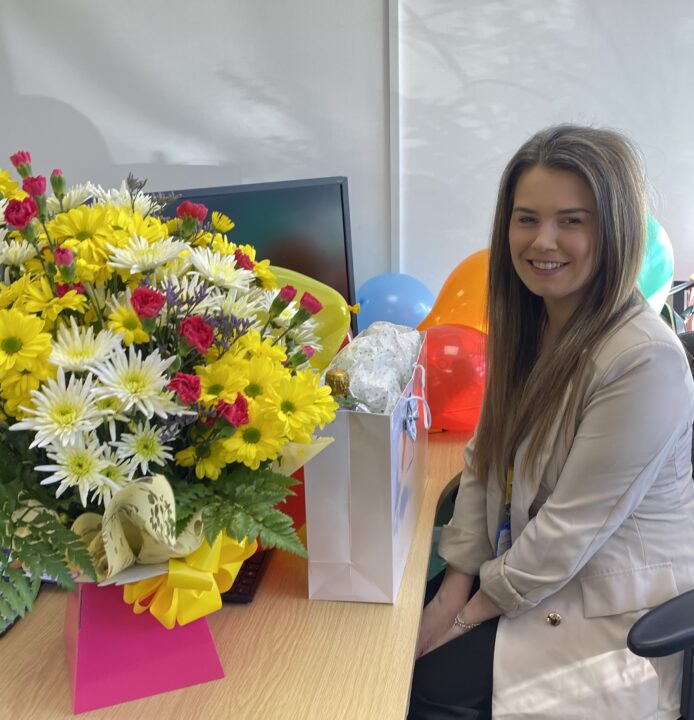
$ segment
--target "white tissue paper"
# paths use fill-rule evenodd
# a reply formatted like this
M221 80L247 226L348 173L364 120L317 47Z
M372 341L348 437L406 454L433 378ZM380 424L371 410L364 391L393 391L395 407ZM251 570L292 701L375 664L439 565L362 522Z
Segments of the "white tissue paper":
M339 368L348 372L350 379L350 392L373 413L390 413L396 405L403 390L411 378L413 367L416 363L421 342L421 333L412 328L383 321L373 323L360 333L335 356L328 369Z

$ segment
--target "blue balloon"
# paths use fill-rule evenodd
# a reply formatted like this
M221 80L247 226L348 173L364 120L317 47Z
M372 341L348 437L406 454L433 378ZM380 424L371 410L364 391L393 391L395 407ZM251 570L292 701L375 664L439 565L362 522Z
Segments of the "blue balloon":
M362 331L375 321L386 321L415 328L431 311L435 298L429 289L418 279L403 273L384 273L367 280L357 291L357 301L361 307L357 319L358 330Z
M660 312L666 301L673 280L674 270L674 255L671 242L665 230L653 216L648 213L647 222L647 234L645 250L639 275L637 281L637 285L650 305L656 312Z

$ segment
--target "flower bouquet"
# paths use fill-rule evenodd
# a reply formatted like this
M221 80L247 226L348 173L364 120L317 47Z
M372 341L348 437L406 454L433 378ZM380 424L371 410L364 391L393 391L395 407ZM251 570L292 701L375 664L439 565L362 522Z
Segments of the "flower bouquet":
M334 418L337 406L310 360L320 346L317 319L322 304L308 292L300 296L291 284L278 288L269 261L256 259L254 248L227 239L235 224L226 216L189 201L143 193L144 184L131 176L116 190L89 184L68 187L60 169L47 178L33 174L30 154L22 151L10 157L22 184L0 169L0 513L0 620L30 610L41 577L50 577L63 587L74 588L75 579L118 580L136 613L148 610L165 626L183 625L217 608L241 563L260 543L304 555L305 551L288 518L277 506L291 493L291 474L323 446L312 434Z

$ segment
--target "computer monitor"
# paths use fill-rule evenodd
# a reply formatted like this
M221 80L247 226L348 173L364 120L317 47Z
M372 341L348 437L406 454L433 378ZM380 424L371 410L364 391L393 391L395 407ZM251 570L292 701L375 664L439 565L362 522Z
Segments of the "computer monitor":
M259 259L269 259L272 264L290 269L316 279L335 289L351 304L356 303L353 277L347 177L327 177L313 179L180 190L173 191L178 198L176 205L185 199L204 204L210 211L217 210L234 220L235 226L228 234L228 238L236 244L254 245ZM353 315L352 330L356 331Z

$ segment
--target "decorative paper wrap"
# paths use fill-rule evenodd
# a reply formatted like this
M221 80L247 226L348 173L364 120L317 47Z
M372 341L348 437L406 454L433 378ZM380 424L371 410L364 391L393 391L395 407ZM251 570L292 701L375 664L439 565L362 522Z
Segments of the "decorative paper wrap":
M172 628L175 624L184 625L219 609L222 603L220 594L230 588L243 562L257 550L257 543L237 542L220 533L211 547L204 538L202 519L199 514L193 517L181 534L176 537L175 502L172 489L163 474L137 480L116 493L106 508L103 517L93 513L85 513L74 522L73 530L84 539L95 564L100 585L125 585L124 600L132 605L136 615L149 610L165 627Z
M413 367L417 361L422 337L419 332L411 328L382 321L373 323L358 335L339 352L328 367L344 369L349 373L351 393L373 413L388 413L392 411L405 387L411 379Z
M334 442L305 466L306 520L309 565L309 595L310 599L343 600L391 603L396 601L423 495L426 481L429 414L425 396L426 339L423 339L415 369L410 366L410 378L392 411L387 414L340 410L334 422L324 428L324 433L334 437Z
M166 563L169 559L188 555L199 547L204 539L202 519L199 515L194 516L180 535L176 538L175 503L173 491L164 475L157 474L149 477L138 479L116 493L106 508L103 517L93 513L86 513L77 518L72 530L85 539L97 569L97 579L101 581L113 578L136 563L142 565L152 565ZM167 570L164 565L158 573Z

